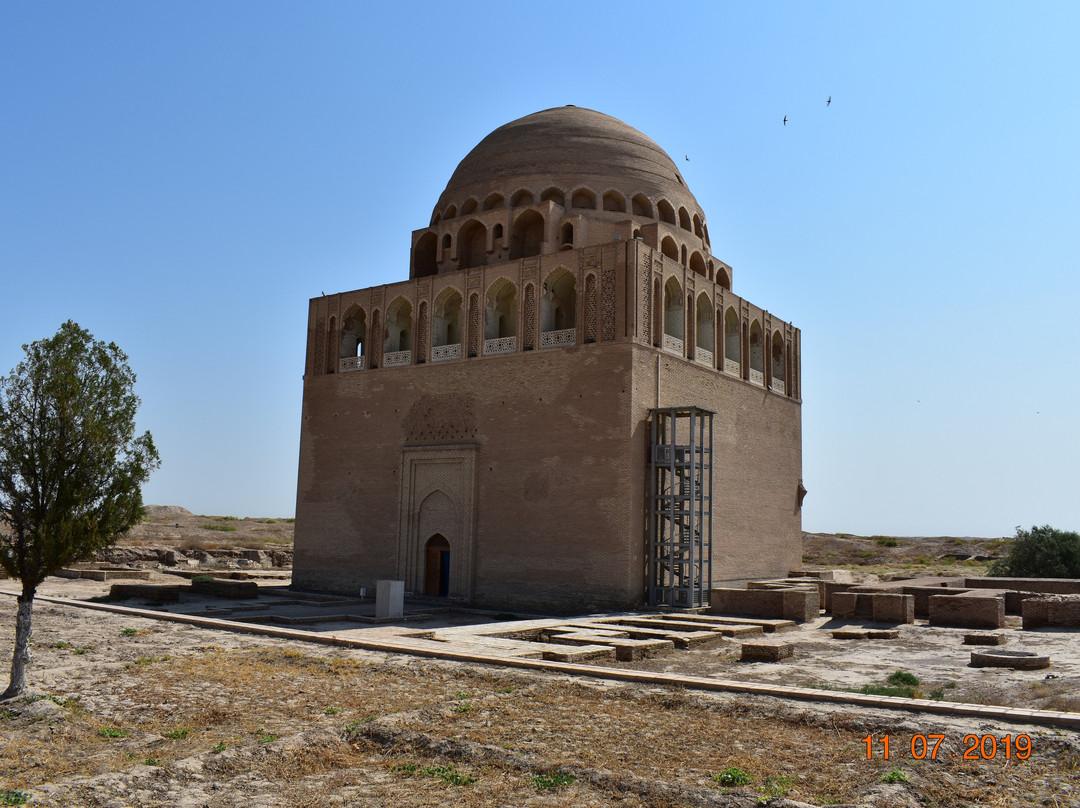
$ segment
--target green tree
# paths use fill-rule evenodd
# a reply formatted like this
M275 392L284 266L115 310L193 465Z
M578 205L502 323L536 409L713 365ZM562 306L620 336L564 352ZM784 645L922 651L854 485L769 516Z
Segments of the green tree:
M91 557L141 520L143 513L141 486L161 463L149 432L135 436L135 415L140 400L134 393L135 375L117 345L103 343L69 319L52 337L22 346L26 356L0 384L0 567L21 582L10 684L0 699L12 698L26 691L26 670L29 663L33 600L39 583L64 565Z
M1055 529L1049 525L1025 530L1017 527L1015 537L1006 556L993 562L989 569L990 576L1017 577L1080 578L1080 533Z

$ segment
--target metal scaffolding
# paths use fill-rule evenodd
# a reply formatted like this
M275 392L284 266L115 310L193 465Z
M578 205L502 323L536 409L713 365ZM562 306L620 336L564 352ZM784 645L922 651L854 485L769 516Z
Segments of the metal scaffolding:
M648 584L648 604L687 608L708 605L712 584L711 551L712 523L711 498L712 490L713 412L696 406L650 409L650 522Z

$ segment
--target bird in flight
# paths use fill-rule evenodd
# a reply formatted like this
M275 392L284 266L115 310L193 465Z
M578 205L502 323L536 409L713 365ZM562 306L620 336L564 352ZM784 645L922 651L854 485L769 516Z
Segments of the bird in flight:
M786 126L787 122L787 116L785 115L783 119L783 125Z
M689 161L689 158L687 154L685 157L686 162L687 161Z
M827 98L826 105L828 107L829 107L831 103L831 95Z

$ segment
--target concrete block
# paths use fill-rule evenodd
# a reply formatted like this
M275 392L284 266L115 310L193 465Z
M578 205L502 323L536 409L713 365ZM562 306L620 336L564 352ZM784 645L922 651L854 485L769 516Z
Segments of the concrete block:
M942 626L995 629L1002 628L1005 624L1004 598L999 596L941 595L934 595L929 597L929 620L931 625Z
M379 580L376 584L376 618L402 618L404 614L404 581L396 580Z

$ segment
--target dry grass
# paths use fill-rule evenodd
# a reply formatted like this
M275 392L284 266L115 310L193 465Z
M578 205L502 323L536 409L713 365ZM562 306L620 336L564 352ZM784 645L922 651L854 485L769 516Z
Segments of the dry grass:
M720 700L677 690L601 686L525 674L420 661L361 662L343 653L288 648L229 651L207 645L173 657L153 652L152 637L143 637L142 662L106 665L86 673L85 699L67 701L57 715L36 721L26 715L0 719L0 788L26 788L86 775L133 770L150 758L177 778L176 762L201 757L206 771L223 782L255 782L287 804L328 805L330 795L351 789L359 803L494 805L540 800L540 804L609 804L650 806L705 804L725 791L713 780L718 771L735 766L748 772L754 781L731 792L757 798L778 777L792 778L786 797L819 803L854 802L898 761L866 760L864 736L889 732L890 726L846 718L823 719L808 709L777 714L738 700ZM1075 759L1066 772L1059 758L1036 753L1029 762L965 762L943 757L903 764L937 806L994 805L1032 783L1067 778L1077 786ZM578 778L572 785L540 793L531 778L536 771L573 771ZM476 782L455 785L429 773L449 766ZM123 731L122 738L101 735L102 727ZM1061 697L1048 682L1046 698ZM949 751L961 748L956 736Z

